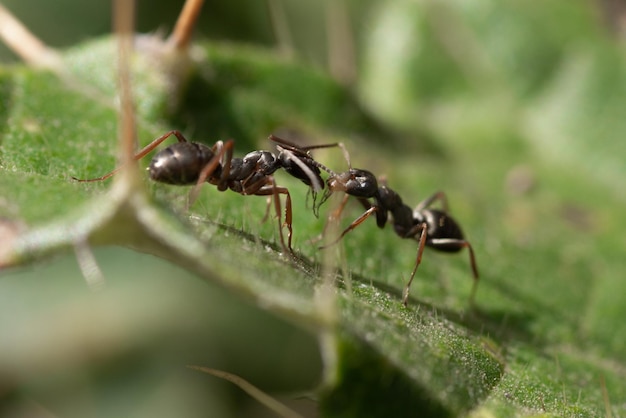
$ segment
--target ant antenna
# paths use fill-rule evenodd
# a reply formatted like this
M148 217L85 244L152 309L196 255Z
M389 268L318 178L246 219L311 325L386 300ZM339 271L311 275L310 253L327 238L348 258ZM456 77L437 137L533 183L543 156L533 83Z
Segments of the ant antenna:
M350 169L352 168L350 156L345 145L341 142L340 142L336 145L341 149L345 159L348 165L349 170Z
M315 160L312 160L310 161L312 165L317 167L324 171L325 171L332 176L336 176L338 174L323 164Z

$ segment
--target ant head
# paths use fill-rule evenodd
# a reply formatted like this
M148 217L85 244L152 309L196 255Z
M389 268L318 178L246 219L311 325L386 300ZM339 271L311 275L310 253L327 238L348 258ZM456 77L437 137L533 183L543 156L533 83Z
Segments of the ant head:
M366 170L352 168L345 172L330 176L327 181L328 189L331 191L342 191L352 196L361 197L372 197L378 191L378 183L374 174Z
M284 170L292 176L297 178L310 187L314 193L321 191L324 187L324 182L320 174L320 170L317 163L308 155L299 155L289 150L283 148L279 146L278 148L280 152L278 156L280 163Z

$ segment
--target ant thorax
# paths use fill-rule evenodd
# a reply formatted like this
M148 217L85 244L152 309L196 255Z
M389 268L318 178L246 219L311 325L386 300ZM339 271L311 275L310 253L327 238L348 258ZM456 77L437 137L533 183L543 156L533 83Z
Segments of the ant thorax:
M249 176L253 171L265 176L273 174L280 166L276 157L270 152L261 150L250 152L241 159L233 158L231 165L231 171L230 176L232 180L243 180ZM235 160L239 160L236 165Z

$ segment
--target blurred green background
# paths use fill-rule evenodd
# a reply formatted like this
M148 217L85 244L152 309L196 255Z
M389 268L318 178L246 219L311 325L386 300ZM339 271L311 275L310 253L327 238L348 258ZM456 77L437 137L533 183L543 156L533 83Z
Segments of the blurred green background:
M67 47L92 37L110 33L111 29L111 2L107 0L96 0L88 2L65 0L53 3L41 1L6 1L2 3L48 44L55 47ZM275 44L272 26L267 2L257 1L236 0L228 2L206 2L196 33L199 38L247 42L268 46ZM280 4L288 14L290 21L303 30L293 31L297 43L304 55L314 59L323 59L325 30L324 29L324 11L317 2L304 2L294 3L284 2ZM171 30L182 7L183 1L137 1L137 29L140 33L162 31L166 34ZM14 56L3 45L0 49L3 60Z

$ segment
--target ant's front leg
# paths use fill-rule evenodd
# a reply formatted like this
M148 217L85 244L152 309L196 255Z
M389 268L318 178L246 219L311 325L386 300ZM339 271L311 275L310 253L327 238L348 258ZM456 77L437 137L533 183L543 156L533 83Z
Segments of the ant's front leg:
M253 178L257 173L253 173L249 175L247 179L240 181L240 188L239 192L243 195L268 195L265 191L258 193L263 187L267 186L271 186L271 181L268 180L270 176L264 176L260 178L257 177ZM267 200L265 213L262 219L262 223L266 222L269 217L272 201L274 197L272 192L272 194L268 196Z
M311 243L316 243L322 240L327 236L330 226L338 223L341 218L341 215L350 197L348 194L344 194L341 202L333 209L329 211L325 224L324 224L322 233L316 237L310 240ZM326 246L323 247L318 247L318 249L322 249L326 247ZM327 246L333 245L332 244L328 244ZM332 230L336 230L333 227Z
M339 237L330 243L323 246L318 247L318 249L325 249L339 242L347 233L351 231L357 227L367 219L367 218L380 209L376 206L372 206L367 210L360 216L356 219L343 231Z
M424 222L414 226L411 230L407 236L415 236L420 230L420 235L416 258L416 261L408 282L404 289L402 302L405 307L408 305L408 301L410 288L418 267L421 262L423 252L426 244L428 224Z
M334 222L339 222L344 209L350 197L350 196L344 193L342 200L337 207L330 211L328 215L326 224L323 234L325 235L328 225ZM368 209L370 208L365 208Z
M265 185L254 192L249 194L264 196L270 195L273 197L274 201L277 218L278 218L279 234L283 251L293 255L292 242L292 204L290 194L287 188L276 185L273 176L269 176L269 180L266 180L266 185ZM284 224L281 220L281 213L282 211L279 194L286 194L285 220ZM288 243L286 246L282 229L286 224L288 231Z

